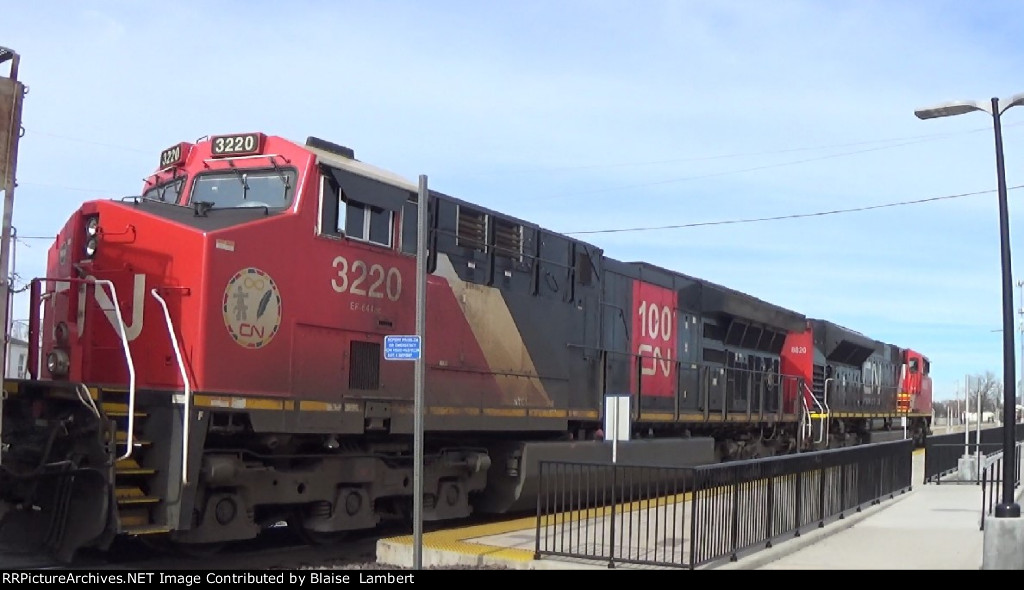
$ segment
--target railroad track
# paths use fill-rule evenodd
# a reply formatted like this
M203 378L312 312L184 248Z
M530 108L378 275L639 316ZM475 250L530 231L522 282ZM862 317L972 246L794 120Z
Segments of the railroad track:
M317 568L340 569L395 569L389 566L379 566L376 562L376 543L381 538L411 534L411 523L396 523L382 526L374 530L355 533L331 543L312 545L302 540L285 526L268 529L256 539L229 544L219 551L208 555L181 555L172 551L164 551L132 538L118 539L107 552L82 549L73 564L58 564L39 554L6 552L0 549L0 570L61 570L65 571L128 570L132 571L181 570L261 570ZM484 515L451 523L424 523L423 529L425 533L453 526L465 526L507 519L509 516Z

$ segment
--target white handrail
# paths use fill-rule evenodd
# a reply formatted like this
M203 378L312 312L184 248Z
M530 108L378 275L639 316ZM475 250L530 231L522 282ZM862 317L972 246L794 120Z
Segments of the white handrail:
M821 403L819 402L806 382L802 382L802 386L810 396L820 413L824 413L823 427L819 432L819 438L815 442L820 443L824 438L824 434L828 424L829 409L828 409L827 404L823 407ZM807 404L807 396L801 395L804 400L805 409L809 412L810 408ZM812 429L813 420L808 419L808 428Z
M96 286L105 285L110 288L112 305L117 319L117 330L121 340L124 351L129 372L129 392L128 425L126 436L126 449L124 454L118 457L118 461L131 457L133 448L134 426L136 394L135 387L136 378L134 365L126 332L126 326L123 320L114 284L110 280L102 279L92 279ZM135 313L142 313L142 310L136 310Z
M811 407L807 401L808 396L822 413L825 411L814 395L810 387L803 380L799 383L808 395L804 395L801 391L800 396L807 421L807 426L808 434L813 431L813 421L810 416L811 412ZM801 436L808 436L803 434L803 429L801 429Z
M827 445L830 409L827 400L828 396L829 382L836 380L833 378L828 378L824 381L822 403L824 407L824 412L826 416L823 426L820 432L819 442L825 441Z
M98 420L101 416L99 410L88 389L82 382L76 385L76 392L84 406L92 412Z
M183 438L181 464L181 476L183 485L188 485L188 451L190 438L191 406L191 388L177 338L175 334L173 324L166 301L159 295L158 288L153 288L151 293L161 305L179 369L184 385Z
M43 340L40 336L38 339L37 354L37 364L35 374L35 379L42 379L43 353ZM40 295L39 308L39 321L36 329L41 331L44 315L44 304L53 296L53 292L47 292Z

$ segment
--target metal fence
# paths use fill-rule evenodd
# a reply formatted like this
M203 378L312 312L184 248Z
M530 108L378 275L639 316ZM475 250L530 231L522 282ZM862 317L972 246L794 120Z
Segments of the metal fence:
M982 510L979 529L984 530L985 517L992 515L995 506L1002 498L1002 486L1004 470L1005 453L999 452L983 460L980 476L982 491ZM1015 457L1008 460L1014 461L1013 472L1015 490L1021 485L1021 478L1022 442L1017 441L1014 448Z
M911 489L913 440L898 441L763 459L686 468L678 467L563 462L541 462L536 525L535 558L540 559L544 555L603 561L613 568L616 563L692 568L725 559L736 560L743 553L759 550L855 512Z
M1003 450L1003 427L984 429L980 431L980 441L978 431L969 431L966 437L963 433L956 433L926 437L925 444L925 460L924 483L943 483L943 478L958 471L960 467L959 461L962 457L969 456L984 458ZM981 478L976 475L964 474L956 480L962 482L981 483ZM1015 441L1024 441L1024 424L1015 424Z

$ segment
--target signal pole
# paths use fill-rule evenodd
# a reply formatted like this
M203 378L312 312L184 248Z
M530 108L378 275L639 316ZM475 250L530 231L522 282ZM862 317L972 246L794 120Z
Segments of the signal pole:
M8 357L11 288L9 274L9 264L12 229L13 206L16 183L16 170L18 145L22 130L21 123L22 102L25 94L25 86L17 80L20 61L20 56L13 50L0 46L0 64L10 61L10 72L8 78L0 77L0 187L4 192L4 200L2 216L2 230L0 230L0 327L3 331L3 340L0 352L0 387L6 382ZM0 410L2 408L3 393L0 388Z

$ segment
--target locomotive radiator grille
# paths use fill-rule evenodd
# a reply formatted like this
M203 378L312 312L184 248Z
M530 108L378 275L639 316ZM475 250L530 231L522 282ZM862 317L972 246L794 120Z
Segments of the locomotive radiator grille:
M376 390L380 388L380 373L381 347L379 343L352 340L350 347L349 389Z

